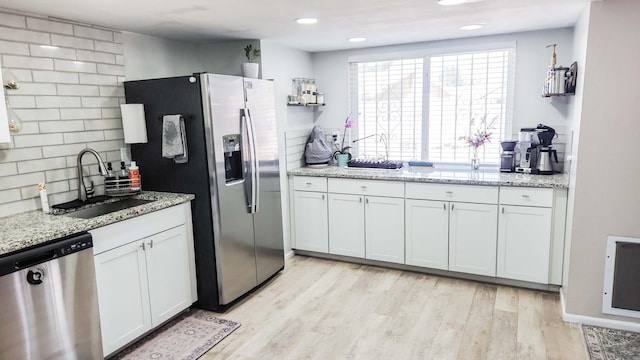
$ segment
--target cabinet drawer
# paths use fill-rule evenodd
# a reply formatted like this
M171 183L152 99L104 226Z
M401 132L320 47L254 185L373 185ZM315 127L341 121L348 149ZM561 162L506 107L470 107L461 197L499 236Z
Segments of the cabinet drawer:
M452 201L476 203L498 204L498 187L494 186L468 185L429 184L410 182L406 182L406 198L446 201Z
M328 192L334 193L380 196L387 197L404 197L404 183L397 181L385 181L365 180L343 179L338 179L332 178L328 180Z
M294 176L294 190L310 191L321 192L327 192L327 178L323 177Z
M539 207L552 207L553 203L553 189L547 188L537 188L515 187L501 187L500 192L500 204L509 205L534 206Z

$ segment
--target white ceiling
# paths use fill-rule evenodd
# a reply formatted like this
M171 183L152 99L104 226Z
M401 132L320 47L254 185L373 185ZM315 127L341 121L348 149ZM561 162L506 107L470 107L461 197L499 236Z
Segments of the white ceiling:
M590 0L474 0L466 4L446 7L437 4L436 0L202 0L182 0L176 1L156 0L0 0L0 7L161 37L194 41L206 41L230 39L268 39L296 48L312 52L495 34L572 26ZM293 20L300 17L318 17L319 23L312 25L299 25ZM480 23L485 25L484 29L473 31L458 30L461 25ZM367 37L367 41L355 44L346 42L349 37Z

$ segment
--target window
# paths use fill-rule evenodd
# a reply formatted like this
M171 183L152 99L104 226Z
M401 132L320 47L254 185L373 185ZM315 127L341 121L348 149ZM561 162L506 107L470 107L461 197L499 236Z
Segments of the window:
M491 133L491 143L480 148L479 157L483 163L499 163L499 141L510 136L511 87L515 51L512 47L471 52L439 54L416 58L403 58L391 60L351 63L351 94L356 133L353 139L362 139L356 142L357 156L365 158L382 158L409 160L421 159L442 163L468 163L473 153L464 137L482 130Z

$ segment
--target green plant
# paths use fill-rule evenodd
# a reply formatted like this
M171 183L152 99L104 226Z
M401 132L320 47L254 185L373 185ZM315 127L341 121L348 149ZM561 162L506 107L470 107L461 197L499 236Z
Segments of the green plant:
M245 55L249 62L253 62L253 60L261 55L260 50L261 49L257 48L253 49L253 46L250 44L244 48L245 52Z

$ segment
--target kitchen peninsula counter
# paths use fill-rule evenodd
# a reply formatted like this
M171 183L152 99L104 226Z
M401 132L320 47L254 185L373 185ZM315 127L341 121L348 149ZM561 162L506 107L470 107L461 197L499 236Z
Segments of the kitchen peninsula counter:
M328 166L323 168L305 167L288 171L288 175L301 176L311 176L335 178L344 178L370 180L379 180L432 183L477 185L556 188L567 189L569 180L567 174L543 175L536 175L517 173L502 173L497 169L475 170L459 168L452 169L442 168L430 168L406 166L400 169L380 169Z
M191 201L196 197L190 194L183 194L146 191L131 198L153 201L151 202L87 219L76 218L68 216L48 214L38 210L18 214L0 218L0 257L13 252L74 234L87 231L118 222ZM116 201L119 199L112 199L106 201Z

